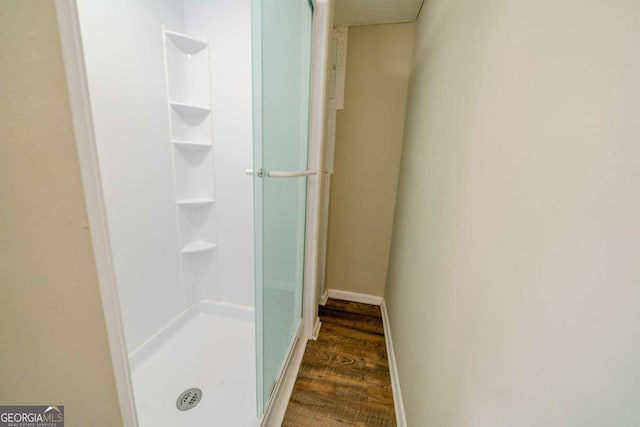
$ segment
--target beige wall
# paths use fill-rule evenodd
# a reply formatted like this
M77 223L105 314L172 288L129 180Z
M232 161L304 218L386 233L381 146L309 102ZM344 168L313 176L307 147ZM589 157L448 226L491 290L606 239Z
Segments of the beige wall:
M78 159L76 151L53 1L35 0L2 0L0 7L0 145L0 366L0 404L64 404L67 426L115 426L121 423L82 191Z
M564 0L551 2L436 0L426 2L417 25L398 198L386 295L409 426L558 426L640 426L640 84L640 2L634 0L603 2Z
M327 261L327 288L383 296L384 290L392 226L401 149L405 107L413 38L413 24L349 27L344 110L338 111L334 165L330 201L328 254Z

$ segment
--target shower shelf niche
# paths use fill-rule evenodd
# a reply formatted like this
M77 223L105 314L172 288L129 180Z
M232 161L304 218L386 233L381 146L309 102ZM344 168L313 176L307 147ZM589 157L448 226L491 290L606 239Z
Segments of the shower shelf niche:
M190 151L204 151L208 150L212 148L212 144L209 142L198 142L194 141L176 140L172 140L173 144L178 148Z
M170 102L171 107L180 114L184 116L203 116L209 113L210 111L209 107L204 107L200 105L194 105L185 103L177 102Z
M209 255L196 256L201 253L212 253L216 247L215 198L211 105L210 61L208 41L178 32L166 30L163 26L163 37L168 109L170 120L170 139L172 149L175 190L183 281L188 304L195 303L198 299L214 299L215 295L216 266L217 260Z
M190 254L203 252L213 250L216 248L216 245L208 241L204 240L195 240L190 242L182 248L181 252L184 254Z
M187 54L193 54L199 52L204 49L208 47L208 42L205 40L198 39L179 32L165 30L164 32L167 37L182 51Z
M211 205L215 202L213 198L194 198L192 199L188 199L178 200L177 203L179 206L188 207L201 207Z

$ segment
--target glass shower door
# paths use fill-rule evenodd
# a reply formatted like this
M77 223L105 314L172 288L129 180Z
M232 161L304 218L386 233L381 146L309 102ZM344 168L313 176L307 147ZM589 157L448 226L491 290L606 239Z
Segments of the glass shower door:
M258 414L262 416L301 323L302 314L307 178L312 172L307 171L312 23L313 6L306 0L252 0L254 123L254 181L256 252L256 333Z

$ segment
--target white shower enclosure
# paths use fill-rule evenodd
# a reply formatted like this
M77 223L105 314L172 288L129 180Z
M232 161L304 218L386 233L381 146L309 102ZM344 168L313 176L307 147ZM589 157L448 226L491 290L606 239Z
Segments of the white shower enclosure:
M316 174L308 166L310 76L313 6L304 0L75 0L78 48L86 76L86 93L102 199L99 203L106 214L106 234L114 271L121 326L135 404L132 417L142 426L258 425L291 350L301 332L308 177ZM181 392L196 389L182 400Z

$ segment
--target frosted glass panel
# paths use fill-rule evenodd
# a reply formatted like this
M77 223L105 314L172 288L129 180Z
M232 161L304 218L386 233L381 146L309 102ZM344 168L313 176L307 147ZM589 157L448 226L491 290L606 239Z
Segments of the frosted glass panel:
M286 178L268 177L268 171L301 171L307 169L310 62L310 54L312 27L312 8L307 0L254 0L254 95L257 107L255 111L254 170L265 170L263 177L255 176L256 196L256 230L257 266L256 270L258 373L258 409L261 414L269 399L301 322L306 208L306 177Z

